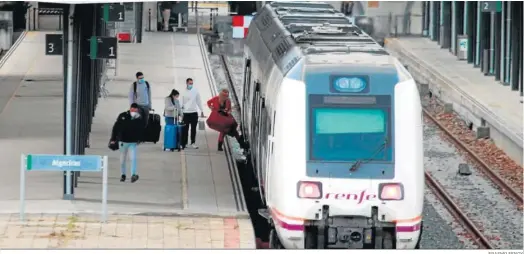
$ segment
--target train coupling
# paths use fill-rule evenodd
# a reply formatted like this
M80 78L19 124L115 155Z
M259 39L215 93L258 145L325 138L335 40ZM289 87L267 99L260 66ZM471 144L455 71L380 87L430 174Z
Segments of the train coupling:
M355 216L329 216L329 206L323 206L322 211L322 220L308 221L308 226L306 226L305 239L305 249L395 249L395 244L394 231L395 227L394 223L382 222L378 220L378 207L372 207L371 217Z

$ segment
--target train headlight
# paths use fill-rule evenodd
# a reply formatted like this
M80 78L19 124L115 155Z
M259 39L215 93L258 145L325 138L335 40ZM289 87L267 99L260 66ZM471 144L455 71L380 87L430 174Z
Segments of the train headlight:
M322 196L322 186L321 182L303 181L299 181L297 184L297 195L299 198L316 199L320 199Z
M379 185L379 192L380 194L379 199L382 200L403 200L404 196L404 194L403 185L399 183L383 183Z

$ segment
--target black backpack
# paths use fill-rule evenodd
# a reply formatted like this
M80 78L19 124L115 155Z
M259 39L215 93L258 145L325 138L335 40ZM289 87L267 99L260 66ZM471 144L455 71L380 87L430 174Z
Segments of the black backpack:
M133 84L134 93L135 99L136 97L137 84L136 80ZM148 82L146 80L146 85L148 92L149 94L150 92L150 86Z

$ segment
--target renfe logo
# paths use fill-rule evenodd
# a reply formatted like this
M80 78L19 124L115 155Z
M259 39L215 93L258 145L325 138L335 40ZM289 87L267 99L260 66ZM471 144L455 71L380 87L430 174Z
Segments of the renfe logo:
M365 189L358 194L352 193L328 193L325 195L325 199L346 200L351 200L358 201L357 204L361 204L363 201L367 201L374 200L377 196L374 194L366 194L366 193Z
M53 160L52 162L52 166L61 167L67 166L71 166L80 167L81 166L81 162L80 161L68 160L60 161L62 160Z

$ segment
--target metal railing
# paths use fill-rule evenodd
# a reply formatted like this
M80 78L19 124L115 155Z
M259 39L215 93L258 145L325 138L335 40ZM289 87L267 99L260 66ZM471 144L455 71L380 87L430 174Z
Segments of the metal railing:
M26 24L27 30L33 31L38 30L49 30L62 31L62 21L64 14L63 9L59 8L36 8L32 7L32 8L27 9L26 18Z
M423 36L423 15L415 14L410 14L410 13L398 15L393 15L390 13L389 15L381 16L374 16L370 18L373 20L373 30L370 34L374 37L380 38L393 37L399 37L414 36L419 37Z

